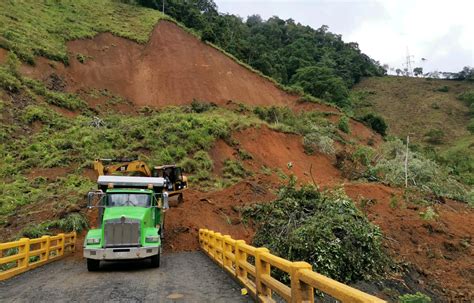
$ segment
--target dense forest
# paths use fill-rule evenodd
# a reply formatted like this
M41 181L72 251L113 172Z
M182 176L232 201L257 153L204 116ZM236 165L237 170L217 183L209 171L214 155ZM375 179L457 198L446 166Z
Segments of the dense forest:
M218 13L217 5L211 0L165 0L165 13L171 16L188 27L193 29L200 33L203 40L213 43L259 71L283 84L303 89L307 93L343 107L349 105L348 96L350 87L359 81L362 76L381 76L386 72L378 63L360 51L356 43L345 43L339 35L330 32L325 24L316 30L298 23L291 19L283 20L275 16L265 21L258 15L249 16L246 20L234 15ZM122 0L122 1L161 10L163 9L163 0Z

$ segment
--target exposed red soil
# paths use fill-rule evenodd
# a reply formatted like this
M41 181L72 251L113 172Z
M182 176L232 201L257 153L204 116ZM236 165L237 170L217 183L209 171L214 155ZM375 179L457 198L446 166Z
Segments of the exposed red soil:
M344 139L348 141L356 139L355 140L362 144L369 145L374 145L376 146L383 142L383 140L381 136L360 122L349 118L349 134L346 134L340 131L340 134ZM328 115L327 119L336 125L338 124L342 116L343 115L337 114L332 115Z
M2 64L6 62L7 54L8 56L8 51L2 48L0 48L0 64Z
M129 40L117 37L109 33L102 33L91 39L67 42L68 50L71 54L70 65L66 67L56 64L53 68L48 60L38 59L35 67L23 67L22 72L43 80L54 72L59 74L66 79L67 89L71 91L94 88L105 89L132 101L139 106L161 106L189 104L193 99L225 104L229 99L252 105L291 105L298 97L284 92L271 82L242 66L216 49L203 43L173 23L162 21L155 27L147 44L141 45ZM84 63L79 62L74 56L81 54L87 58Z
M243 239L250 243L254 233L252 226L247 226L242 223L239 213L235 207L247 204L270 201L275 197L273 193L273 183L269 181L270 177L262 176L242 181L224 190L207 193L192 190L188 190L184 195L184 202L175 207L171 207L166 215L165 224L165 238L166 236L165 248L172 251L195 250L199 248L198 237L199 228L206 228L217 231L223 234L231 235L235 239Z
M333 185L340 182L342 178L340 172L333 164L334 160L323 154L307 155L304 151L302 141L302 137L294 134L287 134L274 131L265 126L259 128L247 129L234 134L234 138L239 142L239 146L252 155L253 160L245 162L252 167L254 171L259 172L263 166L270 168L279 168L286 174L293 174L297 176L300 181L308 182L312 182L311 173L312 172L314 180L318 185ZM290 163L291 169L287 168Z
M337 108L333 106L320 103L306 102L297 102L294 108L294 110L298 112L305 111L316 111L339 114L340 112Z
M236 158L235 154L238 152L222 140L217 140L219 141L216 141L213 147L209 152L209 154L213 161L214 166L213 171L214 175L221 175L224 164L225 161L229 159L232 160L236 159Z
M29 171L26 175L28 179L33 179L39 177L43 177L49 180L54 180L57 178L65 176L73 170L73 168L69 167L56 167L54 168L34 168Z
M474 250L472 245L474 225L474 212L467 205L455 201L447 200L445 204L438 204L433 207L439 215L438 219L428 221L420 218L420 212L425 211L426 207L403 201L402 190L392 188L379 184L346 184L345 188L348 195L355 201L359 201L359 207L365 209L370 220L381 228L385 239L384 243L394 258L399 261L412 263L423 276L428 283L439 284L447 290L445 294L461 301L474 293ZM371 200L366 207L361 206L360 202L362 198ZM391 205L390 199L398 201Z
M210 102L225 106L229 100L254 106L289 106L297 111L310 110L338 113L337 109L323 104L303 103L295 102L299 98L279 90L274 84L243 67L217 50L201 42L172 23L160 22L155 28L148 43L143 45L106 33L98 35L92 39L68 42L68 50L71 54L69 66L42 58L36 58L36 67L22 66L22 73L46 81L53 73L62 76L67 91L80 93L90 89L106 89L133 102L115 105L115 109L124 113L135 113L141 105L158 107L188 104L194 99ZM250 242L254 234L253 228L243 224L235 207L251 203L271 201L275 196L274 192L281 180L274 174L268 176L261 173L262 166L297 176L300 182L314 182L323 187L331 187L347 181L333 164L335 159L322 154L308 155L304 152L301 137L296 135L280 133L263 126L238 132L232 136L238 144L231 147L223 141L217 141L210 154L214 161L214 174L220 176L225 159L238 159L238 150L242 149L251 154L252 159L243 161L246 167L254 172L254 176L225 189L208 193L192 190L186 191L184 203L172 207L167 214L165 229L165 246L167 251L198 250L197 233L199 228L209 228ZM384 244L396 259L413 263L426 279L458 293L474 292L474 262L472 244L472 232L474 228L474 212L462 204L449 200L434 207L440 217L434 221L423 221L418 214L426 208L403 201L401 190L378 184L345 184L345 190L356 202L364 198L373 201L365 207L359 202L359 207L364 208L370 220L381 227L385 237ZM28 224L57 218L60 214L54 209L58 201L47 201L40 206L36 205L24 206L12 217L6 232L2 232L0 240L6 239ZM350 120L350 133L344 137L368 144L381 142L381 138L361 123ZM66 175L71 169L56 168L52 169L34 169L27 174L28 178L42 176L50 179ZM106 98L86 98L92 108L107 107ZM93 180L97 177L92 170L86 170L82 173ZM96 214L90 211L86 213L92 224L96 223ZM75 58L78 53L88 58L82 64ZM397 197L398 207L390 207L391 197ZM0 48L0 62L5 60L7 52ZM65 116L72 117L75 113L55 109ZM328 117L333 123L337 123L339 114Z

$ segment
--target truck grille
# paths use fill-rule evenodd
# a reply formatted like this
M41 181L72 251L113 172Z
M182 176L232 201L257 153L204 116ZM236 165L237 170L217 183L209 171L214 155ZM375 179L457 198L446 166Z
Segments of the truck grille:
M105 247L109 247L140 246L140 221L126 218L122 217L123 218L116 219L106 220L104 229Z

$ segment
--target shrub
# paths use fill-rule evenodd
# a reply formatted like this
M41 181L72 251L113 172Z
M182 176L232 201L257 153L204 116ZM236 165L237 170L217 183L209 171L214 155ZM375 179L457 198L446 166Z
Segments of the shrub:
M411 151L409 155L408 168L408 182L410 186L414 186L424 191L433 193L438 196L446 197L463 201L467 201L467 191L466 187L451 176L447 170L432 160L427 159L418 153ZM404 167L406 151L406 148L401 140L397 139L395 140L386 142L382 147L379 155L377 155L377 162L369 168L372 172L381 181L397 186L402 186L405 182L405 171Z
M435 219L439 216L431 206L428 206L425 211L420 213L420 217L424 220L430 221Z
M320 135L319 133L310 133L305 135L303 139L303 145L306 153L310 155L317 151L318 151L324 154L331 155L335 155L334 140L329 137L324 135Z
M386 135L386 131L388 127L385 121L381 116L371 113L370 113L360 118L364 122L375 131L381 135L384 136Z
M224 161L224 165L223 170L222 172L225 179L235 180L244 178L250 175L250 174L244 167L240 161L236 161L228 159Z
M443 86L442 86L436 89L436 91L441 92L449 92L449 87L445 85Z
M350 132L349 125L349 121L348 117L344 115L344 116L341 117L338 123L338 128L345 133L349 133Z
M432 144L442 144L444 139L444 132L441 130L437 129L433 129L429 131L425 134L425 135L427 142L431 143Z
M469 106L472 106L470 105L474 104L474 90L469 90L459 95L458 98L459 99L463 101Z
M474 134L474 118L471 118L467 127L468 131L472 134Z
M321 66L311 66L298 69L291 80L291 84L301 87L308 93L314 96L335 104L342 107L349 105L349 91L346 84L342 78L336 75L335 71L329 67Z
M417 294L407 294L400 296L399 297L399 302L402 303L427 303L431 302L431 298L419 292L415 293Z
M340 189L321 192L312 186L306 185L299 189L295 189L295 179L291 179L288 185L280 189L277 199L271 203L257 204L243 209L243 217L253 219L257 224L257 231L254 238L254 245L259 246L265 246L277 255L290 260L303 260L310 263L317 272L346 283L360 280L373 278L382 273L388 260L383 251L381 244L382 236L379 228L369 222L367 218L357 209L352 201Z
M199 101L195 99L193 99L190 106L191 107L191 111L197 113L202 113L211 110L211 109L216 107L216 104L212 103L208 103Z

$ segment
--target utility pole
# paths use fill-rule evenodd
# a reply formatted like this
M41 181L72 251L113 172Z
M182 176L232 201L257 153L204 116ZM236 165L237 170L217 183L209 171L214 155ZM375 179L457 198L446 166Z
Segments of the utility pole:
M409 148L409 135L407 135L406 146L405 164L405 186L407 189L408 185L408 166Z

